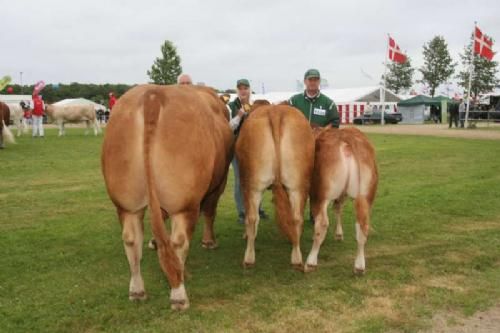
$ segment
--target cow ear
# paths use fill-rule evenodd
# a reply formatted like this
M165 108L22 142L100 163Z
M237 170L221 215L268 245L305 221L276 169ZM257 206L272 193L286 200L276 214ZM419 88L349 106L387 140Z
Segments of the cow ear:
M228 103L230 99L230 95L228 94L224 94L220 96L220 98L224 104L227 104Z

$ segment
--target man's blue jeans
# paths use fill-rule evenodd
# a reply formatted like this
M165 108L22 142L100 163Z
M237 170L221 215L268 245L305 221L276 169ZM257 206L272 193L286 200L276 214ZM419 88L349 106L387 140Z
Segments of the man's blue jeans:
M235 201L238 214L238 217L243 218L244 218L245 214L245 209L243 199L243 195L241 190L240 177L239 168L238 163L235 156L235 158L233 158L232 165L234 173L234 199ZM262 203L260 203L259 208L259 214L262 215L263 211L262 207Z

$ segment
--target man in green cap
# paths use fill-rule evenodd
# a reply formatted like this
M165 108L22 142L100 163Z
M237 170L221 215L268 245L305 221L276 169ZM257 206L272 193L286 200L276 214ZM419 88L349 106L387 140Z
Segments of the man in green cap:
M249 80L245 79L241 79L237 81L237 98L228 104L228 108L230 112L230 128L234 131L236 138L242 125L252 104L250 84ZM232 163L234 174L234 197L238 214L238 222L242 224L244 223L245 213L245 209L243 203L243 198L241 190L239 168L236 158L235 156ZM262 219L267 219L268 217L260 205L259 207L259 214Z
M308 120L312 128L313 127L324 127L330 124L334 127L338 128L340 124L340 120L336 105L330 98L320 92L320 72L316 69L308 69L304 76L304 83L306 88L304 92L293 96L289 99L289 104L300 110Z
M308 120L311 127L324 127L330 124L334 127L338 128L340 124L340 120L336 105L330 98L320 92L320 72L316 69L308 69L304 76L304 83L306 88L304 92L293 96L289 99L289 104L302 112ZM314 219L310 211L310 220L314 225Z

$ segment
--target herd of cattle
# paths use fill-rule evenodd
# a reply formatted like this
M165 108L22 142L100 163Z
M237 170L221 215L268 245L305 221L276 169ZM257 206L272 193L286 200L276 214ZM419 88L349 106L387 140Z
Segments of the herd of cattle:
M255 102L244 123L236 140L229 126L229 117L224 100L209 88L192 86L167 86L141 85L130 90L120 98L114 107L105 134L101 157L102 169L108 194L115 206L122 226L122 237L131 272L129 295L130 300L144 299L146 295L140 268L144 235L143 220L146 208L150 208L152 232L156 243L160 265L171 287L170 303L173 309L181 310L190 307L185 287L185 263L196 222L201 213L205 220L202 243L207 249L216 247L214 223L218 201L225 187L230 163L234 153L239 162L245 210L245 233L247 244L243 262L245 266L255 265L255 242L259 221L258 208L265 190L271 188L278 224L292 244L291 264L306 272L314 270L317 266L320 247L325 238L329 223L327 212L329 204L333 201L337 223L335 238L343 239L341 217L343 204L348 197L354 199L356 219L356 237L358 248L353 270L358 274L365 271L364 249L369 230L370 213L377 189L378 176L374 149L366 137L356 128L337 129L333 128L311 129L307 119L296 109L287 105L271 105L265 101ZM308 197L315 223L312 249L304 265L300 247L304 210ZM164 222L169 217L171 221L171 235L167 230Z
M101 132L100 126L95 111L94 106L89 104L71 105L57 105L54 104L45 106L45 112L50 121L57 125L59 129L59 136L65 135L65 123L78 123L85 122L87 127L86 134L92 127L95 135ZM3 147L3 141L10 143L15 143L14 136L8 126L12 120L12 122L17 131L16 135L19 136L23 133L27 132L28 128L23 108L20 104L6 104L0 101L0 147Z
M131 272L129 298L133 300L146 298L140 267L143 241L143 220L146 208L150 208L152 229L160 264L171 286L171 305L173 309L187 309L189 304L184 284L184 267L196 222L201 212L205 219L202 245L208 249L216 247L214 223L218 201L225 188L230 163L234 154L238 160L245 211L245 233L247 244L243 262L245 266L255 265L255 243L259 221L258 209L265 190L271 188L278 224L292 244L291 264L305 272L313 271L317 266L320 247L325 238L329 223L327 208L332 201L337 222L335 236L339 240L343 239L341 219L343 204L348 197L354 199L356 218L356 238L358 246L354 267L355 273L363 273L365 269L364 247L368 236L370 212L375 196L378 180L374 149L366 137L356 128L311 128L306 118L296 109L286 104L271 105L266 101L256 101L242 127L236 140L229 125L229 115L226 108L227 99L220 97L210 88L191 86L167 86L141 85L130 90L119 99L109 119L102 149L102 169L108 193L117 210L118 217L122 225L122 237ZM87 132L92 126L96 136L100 131L94 108L90 105L64 106L48 105L44 112L59 126L59 135L64 135L64 124L70 122L87 122ZM14 137L7 125L12 117L18 136L24 131L23 110L18 104L9 106L0 102L0 137L13 143ZM312 249L304 265L300 247L304 210L308 197L315 223ZM171 218L171 236L167 231L164 221Z

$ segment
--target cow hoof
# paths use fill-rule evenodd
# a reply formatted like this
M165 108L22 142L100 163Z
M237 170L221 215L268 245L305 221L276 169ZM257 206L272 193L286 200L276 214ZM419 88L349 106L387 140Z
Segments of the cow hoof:
M317 265L305 264L304 267L304 272L307 273L312 272L317 270Z
M153 239L151 239L148 243L148 248L152 249L153 250L157 250L157 244L155 240Z
M302 272L306 271L304 269L304 267L302 263L298 263L300 264L292 264L292 268L295 270Z
M243 262L243 267L247 269L248 268L253 268L255 266L255 262Z
M335 240L339 241L343 241L344 239L343 234L336 234L335 236Z
M147 299L147 295L146 295L145 291L140 291L142 292L129 292L129 300L134 301L142 301Z
M178 300L172 299L170 300L171 304L171 309L177 311L183 311L188 309L189 307L189 302L186 298L185 300L182 299Z
M365 269L358 268L354 268L354 274L357 276L363 276L365 273Z
M213 241L202 241L202 247L206 249L211 250L216 249L218 246L217 242Z

